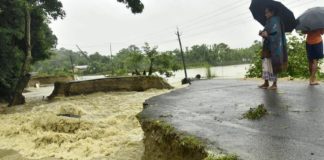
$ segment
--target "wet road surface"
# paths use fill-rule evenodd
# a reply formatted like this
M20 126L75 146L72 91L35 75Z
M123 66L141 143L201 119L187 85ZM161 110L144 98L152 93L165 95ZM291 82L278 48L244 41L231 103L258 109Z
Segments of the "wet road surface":
M163 95L152 98L145 102L146 108L141 114L146 117L156 119L162 119L172 124L178 129L206 140L210 150L217 151L221 150L228 153L233 153L245 160L324 160L324 85L320 86L310 86L305 82L279 82L279 89L276 91L258 89L257 86L262 81L234 80L218 80L195 81L191 86ZM244 113L260 104L264 104L269 114L257 121L252 121L242 118Z

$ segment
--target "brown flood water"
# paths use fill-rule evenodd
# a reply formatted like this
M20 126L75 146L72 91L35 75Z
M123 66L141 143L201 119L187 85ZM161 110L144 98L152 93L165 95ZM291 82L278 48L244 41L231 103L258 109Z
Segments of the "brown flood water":
M150 90L143 92L121 92L101 93L56 99L54 102L49 102L37 100L29 102L25 105L11 108L6 108L4 113L0 114L0 159L38 159L42 158L49 159L102 159L125 160L140 160L144 151L143 138L143 132L138 121L135 116L142 110L142 103L148 98L169 92L169 90ZM82 118L75 118L60 116L56 114L67 114L80 115Z

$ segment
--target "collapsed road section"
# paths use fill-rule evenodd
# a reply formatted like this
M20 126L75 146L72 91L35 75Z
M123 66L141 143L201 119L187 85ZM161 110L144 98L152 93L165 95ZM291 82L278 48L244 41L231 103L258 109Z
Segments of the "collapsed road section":
M320 86L314 87L302 82L281 82L278 91L266 90L257 88L257 84L262 81L232 80L219 80L199 81L195 82L188 87L149 99L144 104L144 109L137 117L140 122L145 135L144 141L145 147L145 153L143 159L147 160L151 159L162 160L170 159L175 160L198 160L205 159L208 155L212 154L216 155L221 154L229 155L232 159L255 160L296 160L307 159L318 160L324 158L324 137L322 133L324 132L324 110L323 106L324 102L322 95L324 95L324 88ZM251 120L244 117L245 113L261 104L267 110L267 114L257 120Z

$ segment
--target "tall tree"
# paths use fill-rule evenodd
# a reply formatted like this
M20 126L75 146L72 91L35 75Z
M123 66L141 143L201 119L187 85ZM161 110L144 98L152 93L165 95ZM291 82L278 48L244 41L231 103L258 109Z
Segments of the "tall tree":
M53 0L0 0L0 6L1 10L0 17L0 33L1 37L0 50L0 60L2 71L0 77L0 94L1 98L11 99L12 104L18 103L18 99L22 97L21 93L23 90L31 63L35 61L47 58L51 53L49 50L55 46L57 40L48 26L49 18L55 19L59 17L63 17L65 14L62 8L61 2Z
M134 45L131 45L127 48L121 49L117 54L117 55L114 59L114 64L118 65L117 66L117 68L124 70L127 72L135 72L137 71L144 70L146 65L146 61L144 56L141 51L138 47Z
M147 75L152 75L153 71L153 67L154 61L157 55L158 55L157 48L158 47L155 47L151 48L148 43L144 43L146 44L142 47L146 55L150 62L149 70L149 74Z
M24 37L23 29L23 25L20 24L23 20L24 13L21 9L21 4L16 1L0 0L0 7L1 11L0 16L0 62L1 69L0 74L0 98L7 100L9 99L9 93L14 85L18 76L17 69L18 71L23 57L21 55L23 54L21 50L16 46L17 41Z
M41 27L46 27L41 29L46 32L49 29L48 26L45 26L44 23L46 24L49 18L53 18L55 21L58 17L62 18L66 15L62 8L63 7L62 3L58 0L21 0L22 6L24 11L24 19L25 35L24 39L25 43L24 50L24 58L23 63L20 70L19 79L15 86L14 95L11 100L10 105L15 105L24 103L24 99L22 93L28 82L30 78L29 71L32 60L32 49L31 34L32 36L31 27L34 25ZM35 23L31 21L33 17L36 20ZM41 47L45 47L43 44ZM38 24L36 23L38 19ZM49 46L52 47L54 46Z
M24 101L17 101L23 97L21 94L28 80L28 74L31 63L48 58L51 53L50 49L56 46L57 40L48 26L49 19L63 18L66 15L62 8L62 4L60 0L0 0L0 61L1 65L0 78L0 99L4 97L8 100L11 100L12 104L22 103ZM133 13L140 13L143 11L144 7L140 0L117 0L118 2L125 3L128 8L130 8Z

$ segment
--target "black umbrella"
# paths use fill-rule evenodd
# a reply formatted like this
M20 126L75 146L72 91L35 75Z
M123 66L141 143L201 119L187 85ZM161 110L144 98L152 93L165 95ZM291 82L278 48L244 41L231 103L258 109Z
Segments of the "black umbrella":
M277 13L275 14L280 17L282 22L283 22L285 30L285 32L292 32L296 26L296 20L294 15L292 11L290 10L285 6L281 3L276 1L270 0L252 0L252 2L250 6L250 10L252 13L255 20L256 20L264 26L265 26L266 23L265 10L268 6L272 6L271 7L276 9Z
M310 31L319 29L323 29L324 27L324 7L316 7L314 8L308 9L308 10L304 12L301 16L298 17L298 24L296 28L296 30L306 31Z

